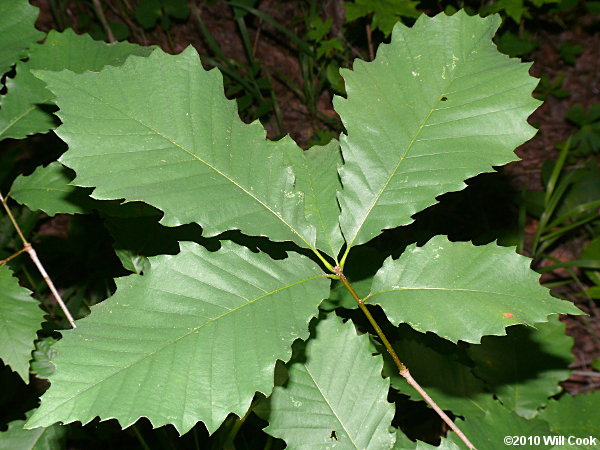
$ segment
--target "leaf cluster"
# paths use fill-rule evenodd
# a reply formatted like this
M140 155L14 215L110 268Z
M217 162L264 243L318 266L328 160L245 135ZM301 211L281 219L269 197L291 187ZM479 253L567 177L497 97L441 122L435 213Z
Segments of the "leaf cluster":
M345 129L338 140L303 151L290 137L270 142L261 123L240 121L235 101L225 98L221 72L204 69L194 47L172 56L159 49L124 43L107 45L69 31L48 33L42 45L33 42L39 35L23 31L5 68L15 65L0 106L1 139L19 139L53 130L69 147L59 160L16 179L7 197L46 214L100 214L114 241L114 252L129 275L116 279L116 293L96 305L55 343L41 328L43 312L6 263L0 266L0 358L27 383L31 372L51 382L38 407L0 433L0 445L35 445L58 449L74 422L115 419L125 429L144 417L155 427L171 425L181 434L200 429L221 446L233 445L245 423L261 424L264 439L280 438L290 447L337 445L344 448L428 448L395 418L403 402L419 402L414 383L404 381L406 366L442 408L450 412L478 448L500 448L503 434L552 435L574 421L560 412L597 404L597 396L548 400L560 392L558 382L567 378L571 343L556 315L582 313L540 286L528 259L494 243L478 246L437 235L422 245L408 245L400 255L372 255L358 295L348 278L373 239L385 230L410 225L415 214L435 204L441 194L465 188L467 179L515 159L513 149L535 134L526 120L539 103L531 97L537 81L528 75L528 65L498 53L491 39L500 24L499 17L471 17L462 11L452 15L420 16L412 28L396 24L389 44L380 47L374 62L355 61L353 70L341 70L346 96L334 99ZM24 8L11 10L12 17L33 26L37 10L22 1ZM442 445L461 448L462 442L451 432ZM391 364L386 352L397 352L407 365ZM577 430L587 434L592 422Z

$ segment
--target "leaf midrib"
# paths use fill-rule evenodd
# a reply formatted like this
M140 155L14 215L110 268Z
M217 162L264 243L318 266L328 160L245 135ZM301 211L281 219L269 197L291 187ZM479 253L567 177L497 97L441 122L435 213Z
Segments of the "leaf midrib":
M458 292L466 292L480 294L491 294L509 297L522 298L522 295L516 295L502 292L488 291L476 289L456 288L430 287L400 287L396 288L388 289L371 293L363 300L365 301L376 296L376 295L391 292L401 291L422 290L432 290Z
M357 450L359 447L354 441L351 434L342 421L329 401L327 397L316 380L313 376L311 372L309 367L305 364L303 364L304 367L308 375L309 375L315 386L328 406L332 413L335 417L352 443Z
M363 216L359 224L356 228L356 232L351 240L348 244L346 253L348 253L363 228L365 222L378 202L381 196L395 175L401 164L405 159L408 153L433 112L439 105L440 101L439 96L437 101L436 101L420 124L418 129L405 150L400 159L387 179L385 183L378 193L365 214ZM454 81L458 70L455 70L449 78L444 89L443 88L442 93L447 91ZM478 38L474 40L473 48L475 47L485 33L484 29ZM466 57L462 63L466 63L472 53L465 51ZM381 98L388 99L389 97L384 94ZM374 85L379 88L379 84Z
M38 108L37 104L45 104L51 100L55 96L51 96L38 103L33 104L22 113L14 117L8 123L0 132L0 140L4 136L5 132L10 129L18 122L26 117L30 113ZM25 133L29 135L33 133Z
M348 250L352 247L354 242L360 233L366 220L370 217L371 212L378 203L381 196L391 181L395 176L400 166L405 159L408 153L414 144L439 102L439 99L431 108L420 124L415 134L412 138L398 162L382 187L379 191L361 220L352 239L348 245Z
M335 259L337 256L332 242L330 230L328 230L325 224L322 213L316 189L315 190L313 175L309 161L305 154L303 152L302 156L305 167L308 174L309 185L310 189L310 193L314 200L315 208L317 212L319 223L325 239L329 245L331 252L331 254Z

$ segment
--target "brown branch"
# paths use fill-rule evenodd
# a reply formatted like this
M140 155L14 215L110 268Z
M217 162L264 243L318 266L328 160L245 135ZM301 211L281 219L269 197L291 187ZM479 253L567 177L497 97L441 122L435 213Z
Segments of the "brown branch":
M24 251L27 252L39 271L66 317L72 328L77 328L73 318L66 305L63 301L55 286L38 257L36 251L25 238L18 224L8 206L4 197L0 193L0 201L19 236L23 244L23 249L11 256L3 263Z
M366 23L366 32L368 45L369 55L370 61L373 61L375 57L374 49L372 39L372 32L370 23Z
M107 35L109 42L112 43L116 41L113 33L108 23L104 14L100 0L92 0L93 2L94 9L99 20Z
M411 375L408 368L401 362L395 351L389 341L361 298L360 298L343 273L343 269L339 266L335 266L333 271L339 278L346 288L357 302L359 307L363 312L375 330L397 367L400 375L404 377L408 384L412 386L435 411L442 419L457 435L467 446L470 449L475 449L475 447L458 427L444 412L425 391Z

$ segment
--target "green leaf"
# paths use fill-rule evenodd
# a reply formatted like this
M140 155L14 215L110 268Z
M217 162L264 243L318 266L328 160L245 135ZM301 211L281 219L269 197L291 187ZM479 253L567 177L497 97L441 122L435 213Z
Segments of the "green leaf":
M574 104L567 114L567 119L581 128L572 138L572 143L573 149L584 155L587 155L596 152L600 152L600 104L592 104L586 112L581 104Z
M350 22L373 13L373 18L372 23L373 29L378 29L383 32L386 37L391 33L395 24L400 21L402 17L413 18L419 17L421 13L416 8L420 1L408 0L356 0L352 3L348 2L344 4L346 11L346 20Z
M582 45L577 44L567 41L563 41L559 46L559 55L564 62L570 65L574 66L576 62L578 57L583 53L584 49Z
M181 20L185 20L189 15L189 10L188 5L186 0L162 0L166 13L170 16L177 19Z
M265 131L259 123L244 124L236 114L235 102L224 97L221 73L217 70L204 71L194 48L190 47L183 53L173 56L156 49L148 58L131 58L120 68L107 67L99 73L44 72L39 75L58 96L59 116L64 123L56 133L69 144L69 150L61 158L61 162L77 171L76 185L96 187L92 197L99 199L141 200L164 211L163 224L169 226L195 222L202 226L204 235L213 236L226 230L238 228L249 235L267 235L273 240L291 240L303 246L314 247L316 231L305 219L303 194L294 189L294 172L285 164L285 153L300 150L289 137L273 143L265 139Z
M48 378L54 372L55 368L51 361L57 354L54 344L58 341L51 337L47 337L37 341L35 344L35 349L32 354L31 368L30 372L38 378Z
M97 202L89 197L89 189L78 188L69 184L74 177L74 172L55 161L44 167L39 167L31 174L27 176L20 175L13 184L9 195L19 203L25 205L32 210L41 210L51 217L59 213L76 214L82 214L89 213Z
M18 62L15 79L7 79L8 93L1 99L0 120L0 139L11 138L20 139L35 133L44 133L56 126L51 107L54 95L46 88L44 83L32 75L31 70L40 70L59 71L67 69L79 73L90 71L97 72L107 65L119 66L131 55L145 56L151 53L156 47L143 47L128 43L109 44L94 40L88 35L77 35L70 28L61 33L54 30L50 31L43 44L36 44L31 47L28 62Z
M0 450L62 450L66 448L67 426L55 425L45 428L38 428L29 430L22 427L27 420L16 420L9 423L6 431L0 433ZM32 415L33 411L28 411L25 416L28 418Z
M343 79L339 73L340 67L338 63L333 61L327 65L326 72L326 76L329 83L331 87L335 92L340 93L345 95L345 87Z
M117 255L126 269L139 274L146 271L149 266L147 257L162 254L175 254L179 252L178 241L193 241L200 238L201 232L200 228L196 226L187 226L174 228L161 226L158 222L161 216L160 212L140 203L143 214L135 214L125 217L119 217L109 216L104 219L104 224L114 240L113 246ZM128 207L135 204L127 204Z
M140 0L135 8L134 15L136 21L146 29L152 29L160 20L163 26L166 31L170 25L169 16L182 20L188 18L189 12L186 0Z
M557 317L553 317L549 322L536 325L537 330L518 325L507 329L507 336L499 337L483 337L481 345L471 346L467 352L477 363L476 374L488 382L497 397L507 408L528 419L535 417L540 407L546 404L549 397L559 393L562 389L558 383L569 378L570 372L568 366L574 359L571 350L573 339L565 334L565 324L559 321Z
M53 95L45 88L43 83L32 75L26 63L20 62L16 64L16 78L7 78L6 83L8 93L0 98L0 140L8 138L21 139L33 134L46 132L56 127L57 123L51 111L53 107L48 104Z
M526 55L532 53L540 45L539 41L533 39L530 33L524 32L522 36L519 36L511 31L507 30L498 37L497 40L498 51L499 51L513 57Z
M2 265L0 269L0 359L21 377L25 383L29 383L29 364L37 332L43 319L44 312L39 306L39 302L31 298L30 291L21 287L8 266Z
M585 9L589 12L595 14L600 14L600 1L586 1L584 4Z
M181 243L182 253L151 258L151 268L144 276L134 275L117 280L117 292L113 297L93 307L90 316L77 322L79 328L64 332L64 338L55 345L58 355L53 361L57 371L50 377L51 387L42 397L41 406L27 424L28 428L46 426L58 421L65 423L80 421L85 424L97 416L103 419L115 418L126 428L144 415L156 427L171 423L183 434L202 420L210 432L214 432L230 412L242 417L247 410L256 391L269 394L273 386L273 370L277 359L286 360L291 356L290 346L294 340L308 338L308 322L316 314L318 305L328 294L329 282L315 263L303 256L292 254L285 260L278 261L225 241L221 249L214 254L193 243Z
M40 31L35 29L34 24L37 19L39 10L35 7L29 4L28 0L5 0L0 3L0 76L6 72L18 59L25 56L27 48L34 42L41 39L45 34Z
M289 369L289 378L284 387L276 387L271 397L269 424L265 431L273 436L284 439L290 448L324 448L389 449L394 445L395 436L389 429L394 413L393 407L387 400L389 381L381 378L382 360L380 355L373 356L368 335L358 336L351 322L344 324L333 314L316 326L316 337L311 337L306 346L306 358L292 363Z
M343 70L348 99L336 98L334 103L347 131L340 139L345 164L340 174L344 188L339 197L342 212L340 224L349 247L363 243L378 235L381 230L411 223L413 214L435 203L436 197L445 192L463 189L465 179L516 159L514 148L533 136L535 131L525 120L540 103L530 96L538 81L527 74L530 64L523 64L498 53L490 39L501 22L499 17L470 17L461 11L452 16L440 14L432 18L422 15L411 30L400 24L395 27L391 44L380 46L375 60L368 63L356 60L353 71Z
M575 445L574 441L568 448L585 450L600 449L600 401L600 392L596 391L588 394L583 394L572 396L565 394L557 401L552 399L545 410L541 411L539 417L547 421L550 425L550 429L554 432L562 436L572 436L583 438L594 437L596 441L587 445Z
M524 4L524 0L498 0L493 2L490 12L497 13L495 12L505 11L506 15L512 19L515 23L519 24L523 16L528 14L527 9Z
M141 0L137 5L135 9L134 14L135 19L142 27L146 29L150 29L156 25L162 14L162 5L160 0Z
M529 268L531 260L515 253L514 249L491 244L478 246L463 242L449 242L445 236L436 236L422 247L409 246L397 261L389 257L375 277L367 302L381 305L393 323L409 323L414 329L424 332L430 331L453 342L460 340L476 343L485 335L504 335L506 327L517 324L528 324L547 321L550 314L584 314L571 303L553 298L547 289L538 284L539 275Z
M580 255L579 259L588 260L600 260L600 236L597 236L588 243L584 248ZM587 277L596 284L600 286L600 270L588 270L584 272Z
M342 189L338 174L338 169L343 163L339 147L339 143L335 140L331 140L326 146L315 146L303 152L298 152L294 149L287 154L289 163L293 167L296 174L296 188L304 193L305 213L309 222L316 224L317 234L317 246L335 257L339 252L344 242L338 222L340 211L337 201L337 195Z
M539 450L553 448L553 444L546 444L544 438L548 439L552 435L547 422L537 419L527 420L502 406L499 402L494 400L490 397L481 405L484 411L482 415L467 416L464 421L458 420L457 424L461 430L478 449L495 450L506 450L505 438L521 437L522 441L510 441L519 443L518 447ZM450 439L464 448L464 446L455 433L449 433ZM531 442L527 439L531 437Z
M307 25L306 38L310 40L315 41L319 43L324 40L331 31L331 27L333 22L333 18L328 18L325 20L318 16L314 16L309 20Z

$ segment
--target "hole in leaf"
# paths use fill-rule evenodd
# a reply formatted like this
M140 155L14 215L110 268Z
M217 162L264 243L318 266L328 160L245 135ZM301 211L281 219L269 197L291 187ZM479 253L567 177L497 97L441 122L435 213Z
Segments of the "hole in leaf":
M338 441L337 437L336 430L332 430L330 435L330 439Z
M442 101L447 101L448 98L445 96L443 96L439 99Z

